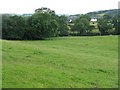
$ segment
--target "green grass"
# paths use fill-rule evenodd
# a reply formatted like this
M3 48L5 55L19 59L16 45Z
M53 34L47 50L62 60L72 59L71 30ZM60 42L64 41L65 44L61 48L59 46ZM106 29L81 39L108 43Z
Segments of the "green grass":
M3 84L3 88L77 88L75 87L84 88L92 88L96 87L101 88L113 88L118 87L118 41L118 37L116 36L99 36L95 37L68 37L54 38L50 40L24 41L12 41L4 40L2 41L3 45L2 52L3 50L3 78L2 80Z

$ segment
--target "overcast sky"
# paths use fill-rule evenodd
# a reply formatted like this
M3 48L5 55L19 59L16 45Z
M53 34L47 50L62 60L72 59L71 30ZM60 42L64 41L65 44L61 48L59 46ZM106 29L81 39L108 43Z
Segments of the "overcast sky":
M29 13L34 13L34 10L38 8L45 7L47 7L53 10L58 14L84 14L88 12L101 10L116 9L118 8L118 3L120 0L1 0L0 3L0 13L14 13L18 14Z

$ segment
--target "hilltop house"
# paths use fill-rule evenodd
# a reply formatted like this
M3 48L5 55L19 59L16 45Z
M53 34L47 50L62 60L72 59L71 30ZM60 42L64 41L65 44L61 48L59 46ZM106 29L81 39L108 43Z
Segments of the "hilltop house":
M91 21L93 24L97 22L97 19L96 18L92 18Z

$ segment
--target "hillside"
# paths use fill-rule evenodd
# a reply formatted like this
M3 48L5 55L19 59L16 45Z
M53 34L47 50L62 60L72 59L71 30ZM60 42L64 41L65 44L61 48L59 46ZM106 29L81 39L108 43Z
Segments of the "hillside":
M87 15L90 15L88 16L99 18L106 14L108 14L112 16L113 17L117 15L118 15L118 9L111 9L109 10L103 10L91 12L87 13Z
M102 10L90 12L89 12L85 14L91 17L89 18L100 18L107 14L111 16L112 17L117 17L118 15L118 13L120 13L120 11L117 10L119 9L112 9L108 10ZM69 21L70 19L74 21L74 20L78 18L82 15L84 14L77 14L73 15L67 15Z

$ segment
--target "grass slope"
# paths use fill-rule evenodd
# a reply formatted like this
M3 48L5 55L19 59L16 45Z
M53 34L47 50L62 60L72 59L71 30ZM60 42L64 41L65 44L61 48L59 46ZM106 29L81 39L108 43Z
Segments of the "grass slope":
M101 88L105 88L112 87L110 88L118 87L118 44L117 40L118 40L117 36L104 36L100 37L98 36L96 37L67 37L55 38L51 40L31 41L11 41L3 40L3 49L2 47L3 55L3 88L12 88L12 87L16 88L20 87L21 88L66 88L70 87L91 88L97 87Z

